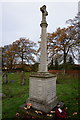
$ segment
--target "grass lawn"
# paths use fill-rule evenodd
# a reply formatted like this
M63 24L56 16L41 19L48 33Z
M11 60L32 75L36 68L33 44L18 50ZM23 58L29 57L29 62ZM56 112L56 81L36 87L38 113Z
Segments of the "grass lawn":
M19 106L25 103L28 97L29 93L29 75L32 73L27 72L26 75L26 84L22 86L20 84L20 73L8 73L8 76L9 80L8 84L4 84L2 87L2 91L6 96L7 97L3 98L2 103L2 118L10 118L15 116L16 112L18 112ZM57 79L59 83L58 85L57 83L57 95L60 101L64 101L65 104L68 109L67 108L67 112L70 117L70 119L79 120L78 109L79 94L78 93L79 76L78 75L74 76L70 75L58 75ZM14 80L14 83L11 83L10 80ZM76 112L77 113L76 115L72 114Z
M58 77L58 81L60 81L60 84L57 84L57 95L58 97L62 102L63 100L68 109L67 110L68 114L72 120L74 119L75 120L79 120L80 119L79 112L79 101L80 99L79 94L79 90L78 92L79 88L79 75L72 75L74 76L70 75L59 75ZM75 114L76 111L77 113L77 115L73 115Z

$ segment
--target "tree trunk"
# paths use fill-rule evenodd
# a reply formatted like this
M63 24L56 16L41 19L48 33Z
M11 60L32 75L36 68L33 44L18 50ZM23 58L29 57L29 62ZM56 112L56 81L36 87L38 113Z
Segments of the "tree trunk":
M64 50L64 75L66 72L66 59L67 55L65 51L65 47Z
M64 57L64 64L66 64L66 56L67 56L65 52Z

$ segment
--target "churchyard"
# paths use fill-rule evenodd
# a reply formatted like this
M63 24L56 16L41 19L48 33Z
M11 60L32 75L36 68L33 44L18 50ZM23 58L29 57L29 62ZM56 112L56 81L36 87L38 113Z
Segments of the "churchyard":
M48 56L47 51L48 53L47 46L47 29L48 25L46 19L48 15L48 13L46 9L46 5L42 5L44 6L40 7L40 12L42 13L42 17L40 25L41 29L41 39L40 56L39 67L37 72L27 72L29 71L23 72L26 70L22 69L20 71L15 67L16 72L10 72L11 69L12 71L13 66L8 64L7 63L8 67L4 66L5 72L3 72L2 77L3 77L2 82L2 92L0 96L2 96L2 120L31 120L58 120L78 120L80 119L79 114L79 99L80 101L78 88L79 82L79 78L80 78L79 74L68 74L66 73L67 67L66 60L69 49L70 48L66 49L65 45L71 40L75 40L74 39L70 37L72 34L71 30L72 26L71 26L70 30L71 34L67 40L69 41L65 44L65 42L67 37L62 37L59 39L61 42L61 48L55 44L53 48L55 48L56 50L56 54L57 56L57 48L62 50L62 44L65 55L64 53L63 68L63 72L55 74L52 74L48 72ZM18 59L21 55L21 62L22 68L24 68L24 59L29 61L30 58L34 61L33 57L31 58L32 50L35 54L36 56L36 51L32 49L30 49L30 46L32 47L35 45L32 41L30 45L27 50L27 46L25 50L21 45L20 43L19 50L17 53L18 55ZM10 51L7 53L12 55L10 57L10 59L8 57L8 62L11 59L14 52L14 56L17 54L14 51L14 47L15 49L17 44L14 43L13 47L10 49L13 49L12 52ZM24 44L29 44L29 40L22 39L21 38L18 42L18 46L21 40L23 46ZM61 37L62 36L64 35L60 33L66 32L64 28L61 32L59 27L58 31ZM70 56L70 61L67 63L73 65L72 59ZM56 35L58 34L50 35L50 39L51 38ZM55 62L56 69L58 69L58 62L57 65L57 67ZM75 43L76 46L78 43L78 39ZM53 61L49 64L53 66L53 62ZM55 59L57 60L58 59L55 55ZM26 52L26 56L24 57L25 53L23 52ZM6 54L4 54L4 59L6 55ZM55 50L53 49L52 53ZM64 50L68 50L67 52ZM51 42L54 43L56 42ZM52 43L50 46L51 47ZM29 56L28 58L27 55ZM4 61L6 60L5 58Z
M14 73L8 73L8 82L7 84L3 84L2 89L2 93L6 95L4 97L3 95L2 106L2 116L3 120L8 120L16 117L16 113L20 112L19 111L19 106L25 103L26 103L26 101L29 96L29 77L31 73L32 72L25 72L25 78L26 76L25 83L24 85L19 84L21 83L21 78L20 78L21 73L20 72L16 72ZM66 109L67 115L69 120L78 120L80 119L78 111L79 109L79 104L78 106L79 98L79 93L78 89L79 85L79 75L75 74L77 75L71 75L67 74L63 75L64 74L58 74L57 76L57 80L58 82L56 86L56 90L57 96L59 100L64 102L64 103L67 108L67 111ZM24 114L18 113L21 114L21 118L22 116ZM10 82L13 81L15 82ZM35 88L36 90L36 87Z

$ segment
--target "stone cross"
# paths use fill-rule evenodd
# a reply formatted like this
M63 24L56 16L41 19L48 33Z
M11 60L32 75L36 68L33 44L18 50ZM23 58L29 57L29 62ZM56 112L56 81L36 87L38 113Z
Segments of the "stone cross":
M56 75L50 74L47 70L47 36L46 31L47 25L48 25L46 21L46 17L48 14L47 10L46 12L46 7L45 5L41 7L40 10L42 13L42 20L40 25L41 27L41 51L40 62L39 71L35 73L30 75L29 90L29 97L27 101L27 103L31 103L33 108L38 109L36 110L40 110L46 113L50 112L57 104L58 102L56 94L56 77L57 79ZM36 90L35 88L36 86Z
M40 25L42 29L41 30L41 50L40 61L39 72L47 72L47 37L46 39L47 36L46 31L47 25L48 25L46 21L46 17L48 14L47 10L46 12L46 7L44 4L40 9L40 10L42 13L42 20Z
M40 9L42 13L42 23L45 22L46 22L46 17L48 14L48 12L46 10L46 6L44 4Z

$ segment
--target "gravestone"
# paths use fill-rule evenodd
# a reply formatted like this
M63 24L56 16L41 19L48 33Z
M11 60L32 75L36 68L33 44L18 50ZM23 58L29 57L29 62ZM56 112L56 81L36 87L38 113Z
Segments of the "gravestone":
M21 78L20 85L25 85L25 72L23 71L21 71Z
M7 72L4 72L2 76L3 84L7 84L8 82L8 76Z
M27 103L31 103L33 108L38 109L36 110L40 110L46 113L47 113L51 110L57 105L58 101L56 94L56 79L57 79L56 75L51 74L48 72L47 65L47 47L46 30L48 25L46 21L46 17L48 14L47 10L46 12L46 7L44 4L40 9L40 10L42 13L42 20L40 25L41 27L41 51L40 62L39 71L37 73L33 74L30 76L29 85L29 97L27 101Z

